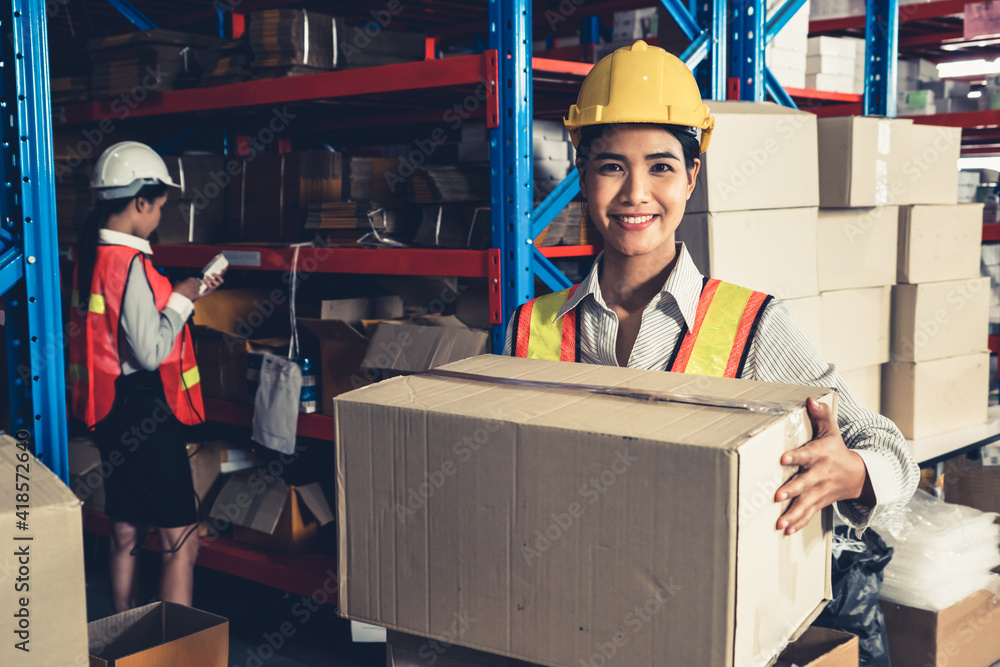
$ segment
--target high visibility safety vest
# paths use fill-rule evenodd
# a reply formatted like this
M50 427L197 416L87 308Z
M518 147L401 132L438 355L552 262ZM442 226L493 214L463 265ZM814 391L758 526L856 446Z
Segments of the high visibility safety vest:
M88 309L83 313L79 307L78 279L74 273L71 309L68 379L70 387L73 414L92 428L110 413L115 397L115 382L122 372L118 348L121 309L129 271L134 257L139 256L153 293L157 310L164 308L172 292L171 282L152 267L142 252L130 247L115 245L99 245L89 294ZM184 424L191 425L205 421L199 374L189 329L186 323L175 340L172 349L158 368L167 402L175 417Z
M761 315L773 297L765 294L713 279L705 279L699 300L694 325L689 331L685 325L667 367L673 372L735 378L740 377ZM579 361L579 334L577 313L575 307L557 321L556 315L580 285L534 299L520 306L515 312L514 328L516 339L514 353L518 357L568 361Z

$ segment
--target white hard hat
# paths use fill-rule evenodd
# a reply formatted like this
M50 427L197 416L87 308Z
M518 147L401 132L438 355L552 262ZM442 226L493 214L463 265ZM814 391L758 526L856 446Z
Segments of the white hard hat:
M181 187L171 179L163 159L150 147L142 143L134 141L125 141L114 144L104 151L95 165L91 185L97 199L105 200L134 197L146 185L161 183L168 186Z

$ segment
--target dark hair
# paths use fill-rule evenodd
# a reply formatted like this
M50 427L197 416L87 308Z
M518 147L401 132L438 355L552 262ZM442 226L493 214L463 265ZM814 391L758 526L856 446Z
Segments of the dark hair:
M77 274L76 288L79 294L79 307L85 311L89 305L89 296L95 265L100 231L111 216L124 212L134 199L141 198L151 202L167 194L167 186L161 183L144 185L134 197L105 200L96 200L86 217L77 247L77 256L76 260Z
M680 125L662 124L630 124L628 125L642 125L661 128L675 137L681 145L685 164L687 170L693 169L695 165L694 160L700 157L700 140L694 128ZM594 143L614 132L617 127L626 124L604 124L581 127L581 140L577 152L577 156L585 166L588 160Z

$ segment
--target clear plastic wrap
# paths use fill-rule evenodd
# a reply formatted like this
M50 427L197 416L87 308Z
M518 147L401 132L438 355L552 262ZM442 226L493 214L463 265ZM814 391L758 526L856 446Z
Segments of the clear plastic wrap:
M1000 526L996 522L999 515L944 502L925 492L918 490L897 521L890 525L883 538L896 551L886 570L881 594L883 599L911 607L933 611L940 611L983 589L1000 592L1000 577L990 571L1000 565Z

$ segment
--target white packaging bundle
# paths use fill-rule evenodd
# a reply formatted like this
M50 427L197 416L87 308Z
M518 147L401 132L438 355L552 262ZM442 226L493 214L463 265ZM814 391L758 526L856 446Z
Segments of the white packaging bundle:
M980 590L988 589L1000 594L1000 578L990 571L1000 564L1000 526L995 523L999 515L944 502L919 489L894 525L889 526L882 538L895 550L892 559L885 569L881 598L906 606L933 611L943 610Z

